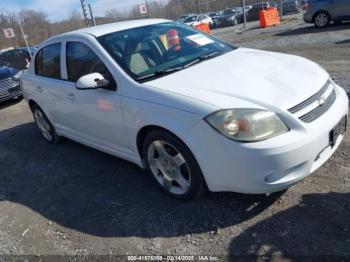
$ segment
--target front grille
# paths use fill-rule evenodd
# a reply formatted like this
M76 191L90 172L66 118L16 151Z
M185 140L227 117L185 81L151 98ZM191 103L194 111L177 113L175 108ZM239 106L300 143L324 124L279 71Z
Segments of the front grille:
M18 81L15 80L11 78L6 78L8 79L4 79L0 81L0 90L8 89L12 87L16 87L14 86L18 85Z
M336 99L336 94L332 85L330 81L327 81L325 85L315 94L301 103L293 107L288 110L290 113L298 115L298 118L302 121L306 123L310 123L314 121L325 113L332 106ZM309 106L311 111L305 112L300 112L307 110ZM325 100L323 98L327 94L329 94ZM329 92L331 88L333 89L330 93Z
M336 99L336 95L334 89L331 94L323 105L319 106L313 110L306 114L300 117L299 119L303 121L303 122L310 123L312 122L328 111L328 109L332 106Z
M306 100L299 104L295 106L288 110L290 112L294 114L295 113L303 109L309 105L313 103L319 99L327 90L330 84L328 80L327 82L322 88L322 89L312 96Z

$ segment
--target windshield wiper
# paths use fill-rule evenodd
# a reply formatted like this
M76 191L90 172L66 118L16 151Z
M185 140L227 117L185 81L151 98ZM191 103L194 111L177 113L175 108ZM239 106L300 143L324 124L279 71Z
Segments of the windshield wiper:
M205 60L207 60L213 58L222 54L221 52L216 51L205 55L203 55L198 57L189 63L183 66L185 68L187 68L191 66L204 61Z
M159 76L172 73L173 72L182 70L185 68L182 66L178 67L168 68L166 68L159 70L158 70L153 73L143 76L138 77L137 80L143 80L149 78L156 77L154 76Z
M212 58L213 58L222 54L221 52L216 51L205 55L200 56L201 61L202 60L206 60Z
M200 56L196 58L190 62L182 66L166 68L159 70L158 70L153 73L146 75L138 77L137 80L144 80L146 79L164 75L168 74L185 69L198 63L208 59L213 58L222 54L221 52L216 51L205 55Z

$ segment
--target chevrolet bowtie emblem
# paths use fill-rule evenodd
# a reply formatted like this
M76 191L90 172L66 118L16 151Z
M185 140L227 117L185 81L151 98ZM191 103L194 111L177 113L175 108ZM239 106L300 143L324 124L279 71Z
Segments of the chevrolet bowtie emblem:
M318 103L320 107L321 106L325 104L326 102L326 98L322 97L318 99Z

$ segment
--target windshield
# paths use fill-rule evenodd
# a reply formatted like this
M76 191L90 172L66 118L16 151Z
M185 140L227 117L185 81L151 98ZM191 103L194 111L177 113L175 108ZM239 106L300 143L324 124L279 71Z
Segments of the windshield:
M199 31L185 25L169 22L130 29L113 33L99 37L98 39L101 44L114 59L131 77L140 82L163 76L165 73L169 73L183 69L200 61L220 55L233 50L233 47Z
M233 9L227 9L229 10L225 10L223 13L223 15L229 15L234 14L237 12Z
M197 18L197 16L193 16L186 18L184 22L187 23L192 22L196 22Z

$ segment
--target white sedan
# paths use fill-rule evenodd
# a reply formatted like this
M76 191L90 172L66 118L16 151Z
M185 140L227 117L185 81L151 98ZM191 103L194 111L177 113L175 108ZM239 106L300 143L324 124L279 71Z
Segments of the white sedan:
M213 25L213 21L211 17L210 16L201 14L202 15L196 15L190 16L185 19L183 23L187 25L195 27L201 24L208 24L211 29Z
M348 99L344 90L331 80L327 72L315 63L297 56L234 47L192 28L165 20L137 20L87 28L53 37L41 44L29 68L20 79L25 98L28 102L40 131L46 140L53 144L65 137L135 163L148 171L163 190L172 196L182 199L191 199L207 191L229 191L258 194L284 190L312 173L328 160L341 143L346 127L348 111Z

